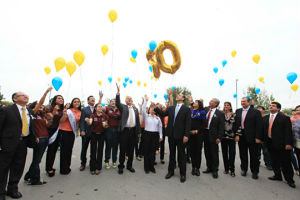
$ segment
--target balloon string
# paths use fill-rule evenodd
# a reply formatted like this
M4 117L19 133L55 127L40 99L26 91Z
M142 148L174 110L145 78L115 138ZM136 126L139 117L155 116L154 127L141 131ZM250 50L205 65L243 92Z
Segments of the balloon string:
M113 67L114 53L114 26L112 22L112 54L111 69L111 78L113 74Z
M72 80L70 76L70 78L69 81L70 79L67 92L67 102L69 99L69 93L71 84L71 80Z
M81 90L82 100L84 97L84 91L83 89L84 85L83 87L84 82L83 84L82 71L80 67L80 72L81 86Z

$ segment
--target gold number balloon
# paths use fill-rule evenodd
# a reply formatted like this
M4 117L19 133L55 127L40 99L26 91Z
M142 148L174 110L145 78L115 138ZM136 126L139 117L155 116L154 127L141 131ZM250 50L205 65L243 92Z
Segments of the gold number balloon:
M153 52L149 49L148 50L146 54L146 57L149 63L152 67L154 76L155 78L159 78L160 76L160 70L161 70L166 73L174 74L180 68L181 62L181 58L180 53L176 44L171 41L165 40L167 41L162 41ZM173 58L173 64L171 65L167 65L165 61L163 53L167 48L171 51Z

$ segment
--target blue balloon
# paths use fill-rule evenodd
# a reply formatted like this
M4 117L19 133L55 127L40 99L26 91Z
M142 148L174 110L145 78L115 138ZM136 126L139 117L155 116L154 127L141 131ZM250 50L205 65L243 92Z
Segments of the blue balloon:
M175 86L172 86L171 90L172 88L173 92L175 90Z
M167 102L168 98L168 95L166 94L164 94L164 98Z
M157 98L157 94L154 94L154 98Z
M149 66L150 73L151 72L153 72L152 66Z
M297 74L295 72L291 72L287 74L287 79L292 85L293 83L297 78Z
M152 52L153 52L157 46L157 43L156 42L152 40L151 42L150 40L149 47Z
M250 100L251 96L249 94L245 97L248 97Z
M223 60L222 63L222 65L224 68L227 63L227 60Z
M127 85L127 84L124 82L123 85L125 89Z
M62 85L63 83L62 79L59 77L54 77L52 80L52 84L55 90L58 91Z
M218 68L216 67L213 68L214 73L217 73L218 72Z
M108 77L108 80L111 84L112 80L112 77Z
M103 106L101 107L105 107L105 103L100 104Z
M131 80L128 82L131 84L134 82Z
M225 82L224 79L219 79L219 84L221 87L224 83Z
M129 77L125 77L124 81L125 79L125 83L127 83L129 81Z
M131 55L135 60L137 56L137 51L136 50L132 50L131 53Z
M235 98L237 98L237 94L236 93L232 96Z
M258 94L260 93L260 88L255 88L255 93Z

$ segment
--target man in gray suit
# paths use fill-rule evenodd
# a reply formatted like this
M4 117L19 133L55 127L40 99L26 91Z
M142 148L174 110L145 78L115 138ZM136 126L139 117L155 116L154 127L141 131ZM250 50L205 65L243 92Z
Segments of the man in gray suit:
M119 126L120 135L119 139L120 145L119 164L118 168L119 168L118 172L119 174L123 174L124 165L125 159L125 153L127 153L128 157L127 166L126 166L129 171L133 173L135 172L134 168L132 166L134 150L134 148L136 141L136 137L141 133L141 129L139 119L139 114L137 108L134 107L132 98L128 95L125 100L126 104L122 104L120 101L120 86L117 84L116 105L121 113L121 118Z

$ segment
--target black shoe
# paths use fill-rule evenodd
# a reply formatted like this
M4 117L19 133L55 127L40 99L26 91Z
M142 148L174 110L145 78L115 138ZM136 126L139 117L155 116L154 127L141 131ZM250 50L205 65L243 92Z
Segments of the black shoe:
M207 168L204 172L203 170L203 173L211 173L213 171Z
M46 171L48 176L49 177L51 177L55 176L55 170L51 170L49 171ZM53 172L49 172L51 171L52 171Z
M154 162L154 165L157 165L157 162Z
M174 175L174 171L173 173L169 172L168 173L165 177L165 179L168 179L170 178Z
M297 188L296 187L295 183L289 182L288 181L288 185L293 188Z
M195 169L195 174L196 176L200 176L200 170L199 169Z
M123 174L123 169L121 168L118 169L118 174L121 174L119 175Z
M257 180L258 178L258 174L257 173L253 173L252 175L252 179L253 179Z
M127 171L128 169L131 173L135 173L135 169L131 167L132 168L127 168Z
M186 181L186 176L185 175L181 175L180 178L180 182L183 183Z
M149 174L149 170L144 170L146 174Z
M81 170L79 171L84 171L85 169L85 165L81 165L79 169Z
M191 161L188 157L187 162L189 165L191 162Z
M40 181L36 182L30 182L29 185L43 185L47 183L46 181Z
M218 173L217 172L213 172L212 175L213 178L216 179L218 178Z
M241 172L241 176L246 176L247 174L247 172L242 170Z
M273 177L268 177L269 180L276 181L282 181L282 178L281 177L271 176Z
M5 195L0 195L0 200L5 200L6 199Z
M156 172L155 168L153 168L149 170L153 173L157 173Z
M165 161L163 160L159 161L162 163L160 164L165 164Z
M10 196L11 198L18 199L22 197L22 194L19 192L7 192L7 196Z
M194 177L195 173L195 168L193 168L191 173Z

